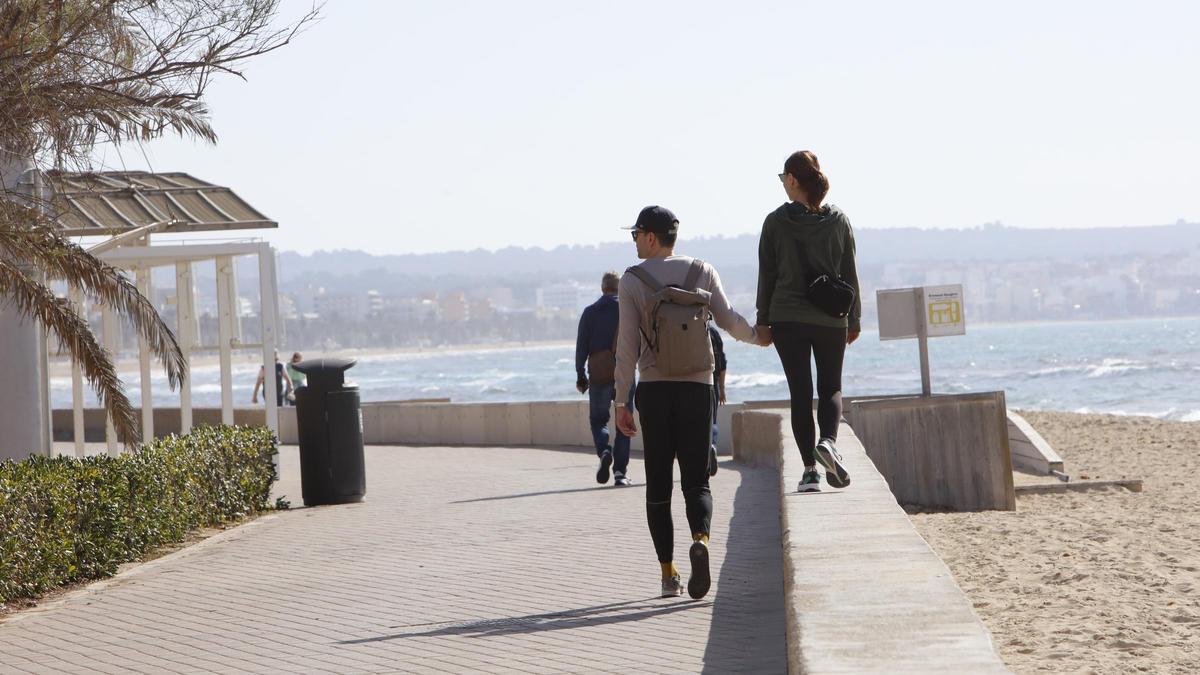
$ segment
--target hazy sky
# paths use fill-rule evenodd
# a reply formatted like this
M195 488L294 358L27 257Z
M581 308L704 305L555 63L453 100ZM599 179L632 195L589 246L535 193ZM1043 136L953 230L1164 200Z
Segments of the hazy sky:
M856 227L964 227L995 220L1021 227L1117 226L1200 220L1200 86L1199 2L647 2L405 1L329 0L322 20L290 45L247 66L248 82L226 78L211 87L208 98L220 140L216 147L165 139L144 148L153 170L186 172L233 189L281 225L267 237L285 251L345 248L394 253L616 241L644 204L661 203L678 213L684 237L757 232L764 215L785 199L776 177L791 150L813 149L833 184L829 199L847 211ZM101 158L108 168L147 168L140 150L130 146ZM285 18L305 11L308 1L283 0Z

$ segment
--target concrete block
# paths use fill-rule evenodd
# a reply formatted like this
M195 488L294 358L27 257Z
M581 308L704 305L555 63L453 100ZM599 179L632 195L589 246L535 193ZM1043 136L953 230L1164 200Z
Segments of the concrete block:
M378 405L363 404L362 409L363 435L365 445L383 444L384 442L380 433L380 413L382 406Z
M732 415L731 420L732 432L733 456L736 461L752 466L777 467L783 443L782 416L777 413L754 410L745 410Z
M494 446L508 444L508 404L502 403L492 403L480 405L483 418L483 428L484 440L481 445Z
M460 406L458 422L461 428L461 442L465 445L485 445L487 436L485 429L485 404L468 404Z
M281 444L294 445L298 443L298 429L296 416L297 412L296 408L292 406L286 406L279 409L279 440Z
M507 432L505 445L527 446L532 444L532 430L531 407L529 403L507 403L506 407L505 420Z

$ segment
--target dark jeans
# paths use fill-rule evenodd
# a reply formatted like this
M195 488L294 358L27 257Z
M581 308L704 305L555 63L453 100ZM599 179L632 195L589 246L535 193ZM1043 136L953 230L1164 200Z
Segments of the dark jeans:
M782 363L790 392L792 429L806 466L816 466L814 450L816 442L812 411L813 390L811 361L815 356L818 396L817 419L821 438L836 440L842 412L841 377L848 329L827 327L797 322L776 322L771 324L774 345Z
M615 383L604 385L597 385L589 387L589 422L598 457L610 447L609 442L610 435L607 426L610 419L610 411L614 400ZM611 446L614 460L613 471L618 474L626 474L630 451L630 439L617 429L615 442Z
M687 518L692 534L709 534L712 512L712 500L709 484L708 467L711 427L712 398L711 385L685 382L651 382L638 384L636 391L636 403L642 427L646 480L647 519L652 539L660 562L672 562L674 537L671 510L674 462L678 460Z

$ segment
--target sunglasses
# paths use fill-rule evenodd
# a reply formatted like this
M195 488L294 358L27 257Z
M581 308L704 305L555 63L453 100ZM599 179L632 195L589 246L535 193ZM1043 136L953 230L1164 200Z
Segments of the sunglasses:
M641 231L636 229L631 231L631 236L632 240L636 242L639 234L640 232Z
M787 174L785 171L784 173L780 173L779 172L778 177L781 182L785 182L785 177Z

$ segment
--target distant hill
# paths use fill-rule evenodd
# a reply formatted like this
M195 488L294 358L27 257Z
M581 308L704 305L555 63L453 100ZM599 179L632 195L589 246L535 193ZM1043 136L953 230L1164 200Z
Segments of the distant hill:
M634 263L632 242L581 246L562 246L551 249L511 247L494 251L478 250L427 254L375 255L359 250L321 251L308 255L284 251L278 257L280 287L314 284L335 288L382 288L438 278L439 286L490 279L529 283L570 278L589 279L605 269L621 270ZM894 262L952 262L1060 259L1075 260L1138 255L1163 255L1200 248L1200 224L1181 222L1171 225L1112 228L1059 229L1025 229L993 224L963 229L864 229L856 231L860 267ZM680 250L714 263L719 268L755 268L758 235L681 240Z

